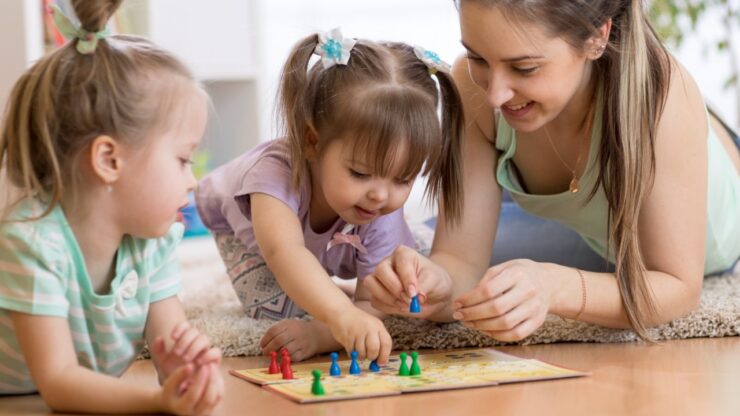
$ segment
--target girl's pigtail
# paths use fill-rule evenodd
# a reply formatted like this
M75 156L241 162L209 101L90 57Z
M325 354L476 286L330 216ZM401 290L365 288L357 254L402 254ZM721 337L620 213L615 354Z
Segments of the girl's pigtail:
M48 202L47 210L37 218L46 217L60 200L63 190L63 179L54 139L57 129L55 103L54 96L56 92L54 79L60 59L65 55L77 53L72 49L66 50L43 59L23 75L15 85L9 99L0 137L0 163L6 170L9 182L21 190L20 198L36 197Z
M463 192L461 175L462 169L462 161L461 152L464 121L460 95L450 75L442 71L437 71L436 75L441 93L442 125L443 148L437 164L431 168L426 189L426 194L430 201L441 200L444 216L448 223L455 224L460 221L463 207Z
M306 99L308 95L306 90L308 82L307 68L311 57L318 43L318 34L313 34L303 39L294 46L283 68L278 95L279 99L279 121L289 143L291 160L296 161L305 160L304 150L306 143L307 128L313 128L313 122L312 118L313 110L312 103ZM293 186L300 187L302 178L301 172L304 167L303 163L294 163L291 165Z

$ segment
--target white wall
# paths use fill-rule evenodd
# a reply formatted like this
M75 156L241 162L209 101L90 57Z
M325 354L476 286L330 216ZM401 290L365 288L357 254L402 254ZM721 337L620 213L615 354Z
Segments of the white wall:
M0 68L0 108L4 109L8 97L17 79L30 64L41 56L43 49L43 34L41 22L41 6L39 2L26 0L1 0L0 5L0 35L4 40L0 41L0 57L1 61Z
M682 46L674 52L680 61L694 77L707 102L717 110L730 125L740 130L740 122L737 109L740 104L736 100L734 90L722 87L730 75L730 59L728 54L716 52L715 44L724 37L722 21L724 16L717 8L709 11L699 23L695 31L685 34L685 40ZM740 39L740 24L735 24L735 39L736 58L740 60ZM730 3L736 3L735 10L740 10L740 0L729 0ZM740 68L740 62L736 62L736 66Z

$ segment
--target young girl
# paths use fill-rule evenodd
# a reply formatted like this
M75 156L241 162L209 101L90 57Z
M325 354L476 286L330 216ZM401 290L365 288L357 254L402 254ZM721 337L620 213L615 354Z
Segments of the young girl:
M0 395L38 392L53 410L67 412L208 414L220 401L224 385L219 371L220 351L210 347L207 339L188 324L176 295L180 286L174 250L184 229L174 221L195 183L188 160L200 141L206 118L206 97L187 69L175 58L144 39L128 36L108 36L104 26L121 1L71 1L82 26L76 27L55 7L53 15L61 31L73 41L40 60L24 73L13 89L0 140L0 162L6 168L10 182L25 193L6 210L0 229ZM124 382L118 378L135 359L147 341L162 385L156 388Z
M460 0L459 5L462 39L468 55L453 69L470 123L466 125L464 153L464 187L467 191L460 227L449 230L443 218L438 227L430 261L409 250L400 250L381 264L366 283L379 309L389 313L408 314L395 303L411 290L426 293L428 303L440 306L421 315L438 320L457 319L500 340L518 340L538 329L548 313L610 327L631 327L641 336L649 339L648 327L681 317L698 307L703 276L730 269L740 256L740 155L728 129L708 113L694 80L664 47L648 23L642 1ZM499 221L503 187L525 211L560 222L578 232L591 249L614 266L591 270L570 267L568 258L548 262L514 259L488 268L498 224L505 228L509 221Z
M214 172L199 183L196 201L205 224L213 230L233 284L249 317L279 319L299 315L306 311L316 319L312 321L284 320L268 330L261 343L265 353L286 347L295 361L342 347L383 363L391 351L391 339L377 313L370 307L362 279L374 270L376 263L400 245L415 246L401 209L420 170L429 176L427 192L433 198L441 194L450 220L456 218L460 210L460 193L458 173L459 137L462 125L460 100L446 66L434 53L398 43L380 43L342 38L338 29L328 34L314 34L296 44L283 69L280 96L282 115L287 137L264 143ZM346 279L359 277L353 302L331 281L331 275ZM321 61L307 70L313 53L321 55ZM442 112L442 125L438 118L438 105Z

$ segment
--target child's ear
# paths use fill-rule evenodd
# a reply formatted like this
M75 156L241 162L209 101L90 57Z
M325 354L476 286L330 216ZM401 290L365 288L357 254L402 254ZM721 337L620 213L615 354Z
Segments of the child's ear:
M318 137L316 132L311 125L306 127L305 138L304 151L306 159L311 160L318 158L319 153L318 146Z
M111 137L106 135L101 135L92 140L89 150L90 165L95 175L106 185L111 185L117 181L120 177L122 169L122 148L121 144Z

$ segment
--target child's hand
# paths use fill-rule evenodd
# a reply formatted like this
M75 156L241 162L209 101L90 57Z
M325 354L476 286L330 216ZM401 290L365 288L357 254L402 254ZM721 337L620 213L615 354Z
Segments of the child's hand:
M210 343L208 339L195 328L189 325L188 321L184 321L174 327L170 336L174 343L169 352L167 352L165 342L162 336L156 337L151 348L152 358L160 375L160 382L167 378L175 370L186 364L193 364L199 367L205 365L212 363L218 365L221 359L221 351L217 348L210 348Z
M293 362L297 362L310 358L315 355L318 351L319 344L326 343L325 336L332 337L331 333L327 330L325 324L322 330L320 321L305 321L293 319L286 319L276 323L266 331L260 342L263 354L266 355L273 351L278 351L282 348L287 349Z
M335 339L344 347L349 355L354 349L362 357L373 360L377 360L378 364L385 364L388 360L390 352L392 348L392 340L383 323L381 320L355 307L334 317L327 323Z
M212 414L214 409L220 402L223 396L224 386L223 380L216 364L201 365L196 371L191 363L178 368L166 379L160 394L161 407L165 412L181 415L207 415Z

